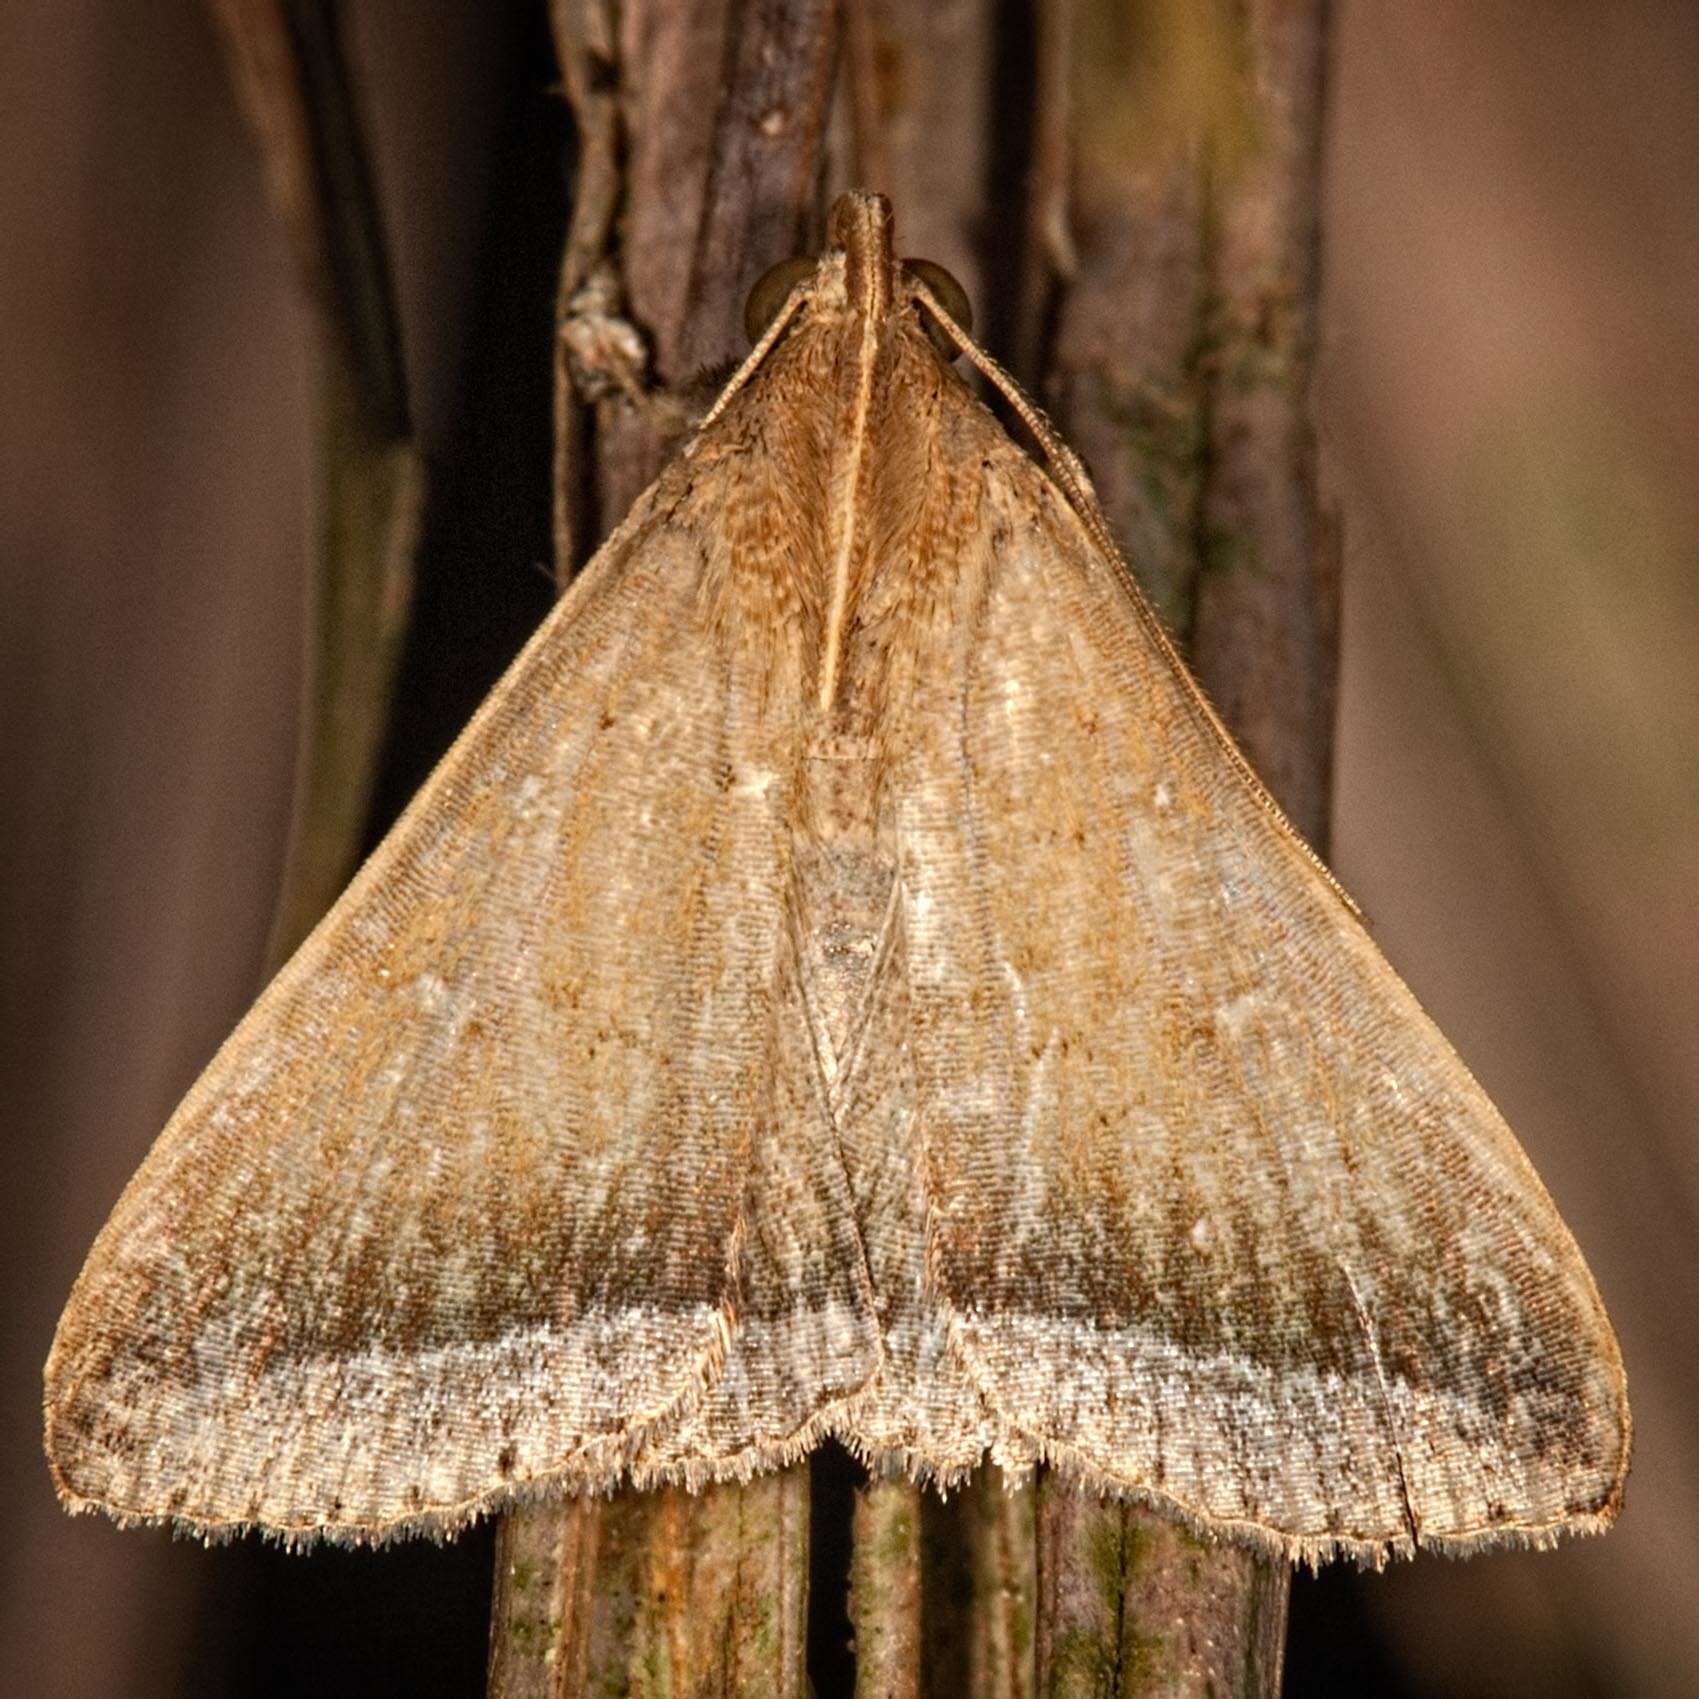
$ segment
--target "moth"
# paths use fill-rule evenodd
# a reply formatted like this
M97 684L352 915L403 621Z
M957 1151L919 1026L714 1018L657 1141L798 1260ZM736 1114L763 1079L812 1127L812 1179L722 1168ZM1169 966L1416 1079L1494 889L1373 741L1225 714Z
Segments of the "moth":
M444 1533L527 1495L749 1477L835 1435L868 1461L948 1485L988 1456L1019 1472L1040 1463L1278 1556L1313 1561L1531 1542L1608 1525L1622 1496L1630 1427L1619 1350L1584 1260L1510 1131L1241 758L1132 583L1078 462L971 339L961 292L937 267L894 260L888 204L852 194L835 205L825 257L771 276L753 304L770 322L710 413L534 636L368 864L209 1064L125 1191L73 1290L46 1367L46 1449L64 1503L215 1536L256 1528L293 1543ZM1003 390L1037 446L1017 444L953 368L960 354Z

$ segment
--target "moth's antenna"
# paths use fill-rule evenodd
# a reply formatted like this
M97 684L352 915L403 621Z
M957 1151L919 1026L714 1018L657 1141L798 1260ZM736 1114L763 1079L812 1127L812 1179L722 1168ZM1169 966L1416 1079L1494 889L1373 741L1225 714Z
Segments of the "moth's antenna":
M765 332L732 376L712 406L701 420L696 436L684 451L688 456L704 429L719 417L735 397L747 384L791 321L813 295L813 280L809 277L795 286Z
M1356 919L1364 920L1364 913L1324 861L1291 822L1241 750L1234 737L1181 658L1167 630L1148 603L1110 529L1083 463L1059 436L1045 414L1003 366L983 350L947 312L933 291L918 277L912 278L915 296L957 342L962 352L1004 399L1042 450L1051 476L1093 542L1120 571L1139 618L1180 679L1188 695L1219 740L1232 765L1282 831L1291 839Z

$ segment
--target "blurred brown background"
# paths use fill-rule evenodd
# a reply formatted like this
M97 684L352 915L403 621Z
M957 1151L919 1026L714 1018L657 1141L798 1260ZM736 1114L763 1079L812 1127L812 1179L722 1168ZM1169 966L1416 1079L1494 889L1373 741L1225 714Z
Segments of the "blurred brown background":
M1699 475L1699 16L1690 4L1444 4L1338 9L1329 140L1321 435L1346 522L1346 600L1335 860L1391 955L1506 1111L1585 1248L1624 1342L1636 1420L1636 1464L1622 1526L1598 1542L1298 1585L1288 1692L1674 1695L1699 1690L1692 1531L1699 1514L1699 1258ZM4 1107L0 1461L12 1534L0 1549L0 1693L476 1692L481 1673L488 1543L296 1560L250 1545L215 1552L58 1513L39 1452L39 1367L87 1242L172 1105L255 991L288 814L300 654L310 426L307 316L205 13L187 0L149 9L13 0L0 53L0 736L0 1101ZM369 0L349 7L390 230L416 417L437 480L388 792L402 794L547 601L547 383L551 257L558 249L570 141L541 24L525 6L429 9Z

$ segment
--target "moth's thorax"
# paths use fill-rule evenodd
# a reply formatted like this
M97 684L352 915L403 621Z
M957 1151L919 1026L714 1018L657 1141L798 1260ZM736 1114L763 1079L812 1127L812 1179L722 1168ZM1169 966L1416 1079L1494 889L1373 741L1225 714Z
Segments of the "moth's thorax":
M738 496L723 513L709 589L728 637L766 677L777 712L800 712L811 736L865 736L889 747L906 719L914 662L946 616L962 573L973 570L984 511L984 459L1008 453L988 415L938 356L912 312L890 314L867 361L851 314L812 302L740 399L724 437L739 479Z
M793 296L713 420L724 422L701 446L705 461L727 460L735 497L715 519L722 546L707 582L721 627L766 676L765 697L799 704L814 733L868 735L888 744L907 701L904 679L929 627L939 619L979 521L983 466L1007 441L930 341L925 326L938 310L914 273L893 258L888 207L875 196L842 199L833 214L830 248Z
M871 530L872 490L883 445L874 441L880 376L890 377L885 351L894 327L891 309L892 277L889 205L875 196L844 197L834 209L830 234L834 248L842 252L842 285L844 293L834 387L836 445L828 481L826 556L829 563L825 622L818 668L817 701L822 712L831 710L843 678L843 659L857 583L865 577L865 558Z

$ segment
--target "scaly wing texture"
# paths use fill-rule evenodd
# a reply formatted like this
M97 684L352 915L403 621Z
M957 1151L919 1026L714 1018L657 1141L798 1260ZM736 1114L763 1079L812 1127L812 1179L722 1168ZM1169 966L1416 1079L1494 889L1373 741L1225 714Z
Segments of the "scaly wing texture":
M776 595L737 553L750 540L724 509L760 513L774 469L735 441L704 484L701 459L669 471L540 632L351 888L222 1049L157 1143L98 1240L66 1310L47 1370L48 1448L63 1497L128 1518L173 1518L206 1533L255 1524L286 1536L366 1539L458 1523L530 1483L608 1484L624 1469L684 1471L664 1437L711 1406L708 1436L688 1452L703 1472L736 1471L873 1369L878 1351L840 1163L798 1098L787 812L796 759L797 639L769 620Z
M798 971L793 889L792 925L775 1036L772 1137L757 1141L746 1175L737 1324L725 1363L706 1396L648 1434L631 1470L635 1481L677 1480L693 1486L712 1479L741 1478L800 1456L834 1425L838 1407L875 1375L882 1354L874 1298L842 1156L811 1043Z
M1056 1464L1295 1558L1471 1546L1602 1526L1615 1515L1626 1460L1627 1412L1617 1346L1580 1253L1502 1119L1302 848L1243 777L1122 577L1047 479L985 422L982 522L917 670L897 828L917 1118L929 1185L931 1278L962 1355L1020 1462L1033 1445Z

